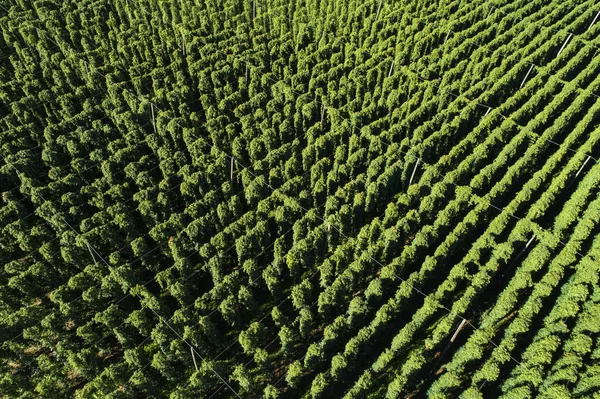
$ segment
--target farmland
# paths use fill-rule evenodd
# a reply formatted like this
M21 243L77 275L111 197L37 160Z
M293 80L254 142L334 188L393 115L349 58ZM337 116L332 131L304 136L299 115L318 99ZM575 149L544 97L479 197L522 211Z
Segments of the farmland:
M0 398L504 398L588 398L600 393L600 7L593 1L490 0L470 1L308 0L302 1L198 0L6 0L0 7Z

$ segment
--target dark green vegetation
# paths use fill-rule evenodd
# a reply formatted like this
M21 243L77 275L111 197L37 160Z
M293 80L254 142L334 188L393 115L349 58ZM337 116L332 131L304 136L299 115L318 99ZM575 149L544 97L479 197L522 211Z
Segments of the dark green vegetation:
M443 398L549 398L590 397L600 391L600 167L596 160L600 150L600 21L592 23L600 10L594 1L489 0L485 1L308 0L304 1L6 0L0 4L0 219L0 397L157 398L340 398L422 397Z

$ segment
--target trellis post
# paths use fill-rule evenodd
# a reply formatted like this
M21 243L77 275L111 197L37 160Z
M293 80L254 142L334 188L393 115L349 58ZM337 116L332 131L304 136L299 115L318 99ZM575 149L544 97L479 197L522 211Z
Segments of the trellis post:
M560 56L560 55L566 46L573 35L574 34L570 33L563 45L559 51L557 55L557 57Z
M97 267L97 263L94 255L90 245L89 246L89 242L86 241L86 244L90 253L95 264Z
M155 135L157 132L156 124L155 119L154 105L155 104L151 103L151 108L152 122Z
M526 247L524 248L528 248L529 246L535 239L536 238L535 235L532 235L532 236L526 244Z
M575 176L576 177L580 174L586 165L589 161L591 157L591 156L588 155L588 156L583 164L578 171Z
M382 1L383 0L379 0L378 5L378 7L376 15L376 20L377 20L381 9Z
M197 364L193 348L194 347L190 346L190 350L192 355L193 362L196 370L197 371L199 370Z
M520 85L519 89L521 89L525 83L534 66L534 64L531 64L531 65L523 80Z
M461 323L453 335L450 341L451 343L454 342L454 341L461 330L466 322L467 322L467 320L463 318Z
M412 172L411 177L409 182L409 186L411 185L413 180L418 166L420 161L420 158L417 158L417 162L416 162Z
M596 15L592 22L591 23L586 31L589 30L596 21L600 15L600 10Z
M448 38L451 31L452 30L448 30L448 31L445 37L443 44L445 44Z

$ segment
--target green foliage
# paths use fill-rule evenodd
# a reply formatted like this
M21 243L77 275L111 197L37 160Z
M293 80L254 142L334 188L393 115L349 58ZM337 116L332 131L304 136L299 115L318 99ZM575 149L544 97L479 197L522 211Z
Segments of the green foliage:
M6 2L0 9L0 344L0 396L80 398L337 397L360 398L400 397L589 397L598 392L600 313L599 163L600 62L595 45L600 22L593 1L559 2L372 1L270 2L226 0L222 2L66 1Z

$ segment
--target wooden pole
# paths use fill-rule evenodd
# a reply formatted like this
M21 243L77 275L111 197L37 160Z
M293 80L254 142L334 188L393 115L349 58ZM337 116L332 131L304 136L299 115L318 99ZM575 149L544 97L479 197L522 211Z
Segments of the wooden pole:
M451 339L441 353L431 370L431 373L434 373L443 359L445 354L456 338L459 332L460 332L464 325L467 321L466 319L462 318L462 322L456 330ZM462 316L457 316L460 317Z
M379 0L378 5L378 7L376 15L376 20L377 20L381 9L382 1L383 0Z
M486 19L488 18L492 11L495 7L494 6L490 6L490 9L487 15L486 14Z
M321 123L321 128L323 128L323 124L325 113L325 104L323 103L322 102L321 118L320 125Z
M91 248L91 247L87 241L86 240L86 244L91 255L96 266L97 266L97 263L95 257Z
M536 238L535 235L532 235L532 237L530 239L527 243L525 248L528 248L529 246L535 239Z
M196 371L198 371L199 370L197 364L193 348L190 345L190 349L192 356L193 360Z
M388 78L390 77L393 71L394 65L394 61L393 59L388 73Z
M420 158L417 158L417 161L413 169L413 171L409 182L409 186L411 185L417 169L418 165L420 161Z
M566 46L573 35L571 32L568 37L559 51L557 55L557 57L560 56L560 55Z
M591 156L588 155L588 156L583 164L575 176L576 178L579 175L589 161L591 157Z
M154 105L155 104L151 103L151 106L152 122L155 135L157 132L155 120Z
M534 64L532 64L529 69L520 85L519 89L521 89L523 86L525 82L532 70L534 66Z
M234 162L234 158L235 157L231 156L230 174L230 178L233 182L233 176Z
M589 26L587 30L585 31L589 30L596 21L600 15L600 10L596 15L592 22Z
M453 335L450 341L452 344L456 338L459 332L460 332L467 320L465 319L463 319L461 323Z
M255 19L256 15L256 3L257 2L253 1L253 19Z
M448 38L451 31L452 30L448 30L448 31L445 37L443 44L445 44Z
M485 116L487 116L491 110L493 108L489 106L488 105L488 109L484 115Z

